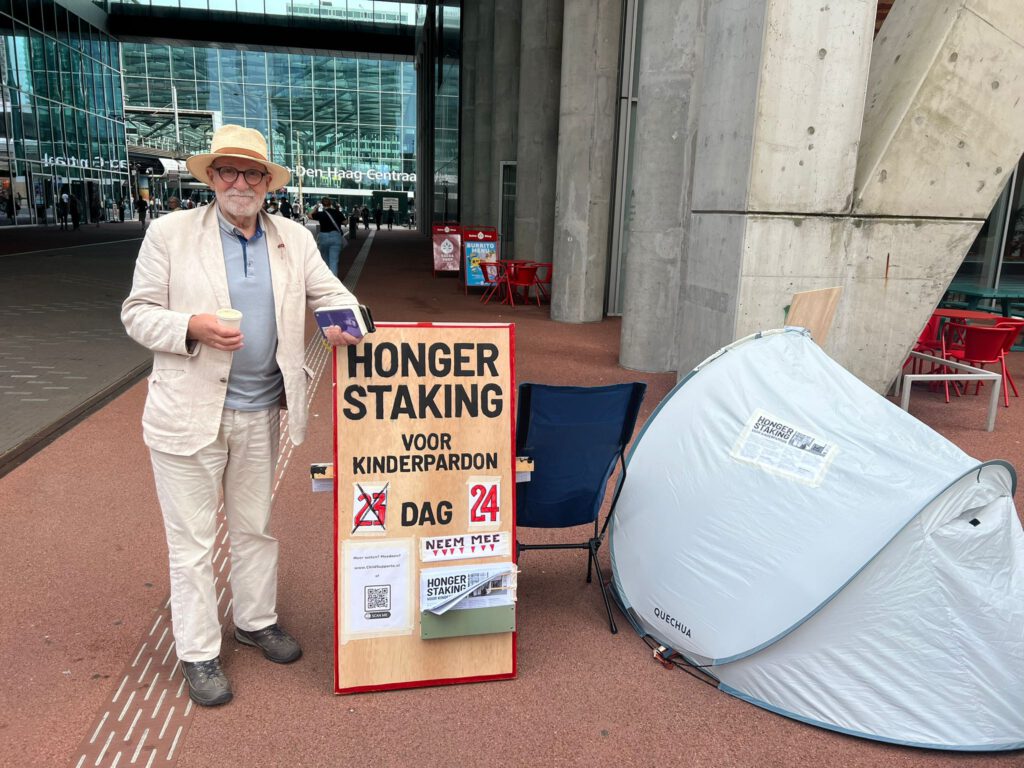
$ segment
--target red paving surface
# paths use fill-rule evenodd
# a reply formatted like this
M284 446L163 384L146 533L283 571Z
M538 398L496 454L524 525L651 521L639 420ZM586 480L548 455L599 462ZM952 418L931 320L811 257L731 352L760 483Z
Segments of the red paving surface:
M172 760L136 746L142 727L163 728L169 698L155 717L142 708L129 742L114 737L99 764L141 765L202 766L682 765L707 766L1024 766L1024 754L961 754L917 750L856 739L790 721L728 696L678 670L664 670L623 620L620 635L609 635L598 589L585 583L583 553L530 551L520 563L518 678L512 681L337 697L332 692L332 495L310 493L308 464L331 458L330 382L323 379L313 393L308 440L289 455L275 502L275 530L282 543L279 603L282 623L304 643L305 656L292 666L277 666L226 637L222 657L235 690L235 702L217 709L191 711L183 723ZM5 588L0 636L0 766L75 766L93 733L102 742L131 692L145 702L154 669L123 683L143 643L155 644L169 591L162 527L139 423L146 386L141 382L1 480L0 574ZM430 278L428 240L397 229L377 236L356 292L379 320L516 322L516 370L519 381L593 384L641 379L650 384L641 423L675 382L674 374L640 375L617 367L619 321L570 326L549 321L546 308L489 306L461 293L451 278ZM941 395L920 388L911 399L911 411L979 459L1002 458L1020 466L1024 399L1000 409L995 433L983 432L985 397L963 397L946 406ZM1024 356L1017 352L1011 365L1024 383ZM344 270L365 240L346 249ZM539 540L538 531L522 531L523 540ZM121 728L135 716L126 711Z

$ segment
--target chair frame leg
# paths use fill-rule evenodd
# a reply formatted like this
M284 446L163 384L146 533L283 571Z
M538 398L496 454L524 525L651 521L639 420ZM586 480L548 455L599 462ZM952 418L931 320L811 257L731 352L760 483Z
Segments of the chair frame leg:
M588 551L587 566L587 583L592 582L593 572L596 570L599 585L608 617L610 633L618 634L617 626L613 614L611 601L607 591L607 586L597 557L597 553L602 543L602 539L595 535L585 543L571 544L523 544L516 541L517 557L517 562L526 550L549 550L584 549Z
M591 564L597 573L598 581L607 614L611 634L618 634L618 630L614 617L610 598L608 594L607 587L600 565L597 558L597 552L601 543L601 539L591 539L590 544L588 562L588 583L590 579Z

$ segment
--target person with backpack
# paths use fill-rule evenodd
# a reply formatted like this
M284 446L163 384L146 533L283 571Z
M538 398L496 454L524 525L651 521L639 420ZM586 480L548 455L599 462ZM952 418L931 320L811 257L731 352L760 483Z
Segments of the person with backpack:
M317 244L322 257L327 264L332 274L338 276L340 252L346 243L343 230L344 219L339 210L334 207L332 198L325 196L318 205L311 210L309 215L319 223L320 229L317 240Z

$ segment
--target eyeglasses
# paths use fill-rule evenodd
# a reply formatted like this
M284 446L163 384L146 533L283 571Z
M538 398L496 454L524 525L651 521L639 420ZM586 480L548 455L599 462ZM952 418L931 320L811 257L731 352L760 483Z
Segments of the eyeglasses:
M233 184L241 173L246 183L251 186L255 186L262 182L265 177L271 176L271 173L259 170L254 168L248 169L243 172L236 168L229 166L213 167L213 169L219 176L221 180L229 184Z

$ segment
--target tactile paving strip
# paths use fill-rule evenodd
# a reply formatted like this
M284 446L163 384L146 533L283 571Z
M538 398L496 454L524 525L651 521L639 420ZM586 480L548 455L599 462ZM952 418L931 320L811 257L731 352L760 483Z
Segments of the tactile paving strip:
M120 766L165 767L174 765L189 727L195 706L188 696L187 685L180 671L171 628L170 599L168 595L119 679L119 684L111 699L96 718L72 758L74 768L116 768ZM217 531L213 563L223 630L227 625L231 606L228 532L221 507L218 511L219 526ZM307 401L312 399L330 356L318 335L312 339L305 352L306 365L315 373L307 388ZM287 437L287 412L283 412L281 433L281 446L275 474L274 497L286 470L294 447Z

